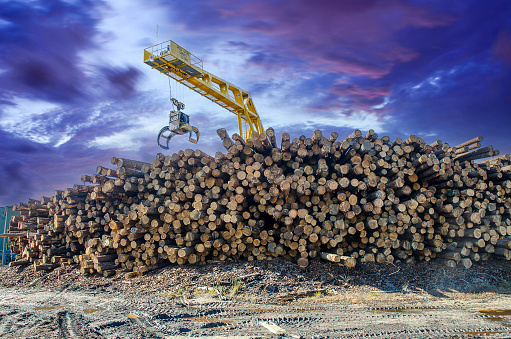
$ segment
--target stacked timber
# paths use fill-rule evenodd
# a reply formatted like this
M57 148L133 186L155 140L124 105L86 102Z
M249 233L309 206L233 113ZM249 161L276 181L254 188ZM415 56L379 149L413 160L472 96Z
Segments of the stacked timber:
M392 141L387 137L380 138L371 130L364 135L358 129L339 142L337 132L325 137L319 129L309 138L302 136L293 139L285 132L278 148L274 130L270 128L263 134L253 133L250 139L245 140L235 133L231 138L223 128L217 131L226 151L211 156L199 150L188 149L169 155L158 154L152 163L119 158L111 159L115 169L98 166L96 174L82 176L83 185L76 185L51 197L18 205L21 216L12 218L8 236L19 259L13 265L33 263L37 269L51 269L60 264L78 263L83 274L98 273L108 276L120 269L141 274L166 264L204 264L211 260L223 261L233 259L259 260L282 256L305 268L314 257L352 267L358 262L392 263L396 261L434 260L449 266L469 266L493 257L511 260L511 162L508 155L502 156L491 146L481 147L482 138L478 137L454 147L440 141L428 144L415 135Z

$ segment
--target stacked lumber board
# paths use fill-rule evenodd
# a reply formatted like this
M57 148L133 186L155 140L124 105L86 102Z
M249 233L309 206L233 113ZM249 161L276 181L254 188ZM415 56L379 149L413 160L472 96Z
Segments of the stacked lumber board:
M111 160L116 169L98 166L96 174L81 176L84 183L46 197L15 206L22 216L13 217L7 235L18 258L12 265L33 264L37 270L51 269L61 264L79 263L83 274L98 273L108 276L120 270L142 274L166 264L204 264L211 260L245 259L258 260L280 256L296 261L299 266L306 267L311 259L317 258L353 267L358 262L392 263L399 260L435 260L449 266L468 267L491 257L511 260L511 163L509 155L500 156L492 146L481 147L481 136L454 147L440 141L428 144L414 134L404 140L378 136L371 130L364 135L358 129L339 142L335 132L326 137L318 130L309 138L302 136L293 139L285 132L278 147L274 130L270 127L263 135L255 133L246 141L235 133L231 138L223 128L217 131L226 151L211 156L199 150L188 149L169 155L158 154L152 164L117 157Z

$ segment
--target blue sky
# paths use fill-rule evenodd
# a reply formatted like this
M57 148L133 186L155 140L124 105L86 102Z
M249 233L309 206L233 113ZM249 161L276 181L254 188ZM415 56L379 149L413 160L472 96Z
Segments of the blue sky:
M106 1L86 0L24 1L10 0L1 3L0 21L0 205L9 205L43 196L79 183L81 174L93 174L98 165L109 166L112 155L151 162L160 150L156 143L156 134L168 121L169 91L185 104L192 123L202 132L198 146L189 143L186 137L174 138L169 154L188 147L212 153L223 149L215 130L224 126L231 134L238 131L235 116L184 87L172 82L143 63L143 48L171 39L203 60L204 69L250 92L265 128L274 127L276 132L310 136L319 128L326 134L336 131L342 138L355 129L373 129L381 136L405 138L414 133L429 142L439 139L454 145L480 135L484 137L483 145L491 144L503 153L510 153L511 63L511 2L505 0L473 1L336 1L330 0L258 1L179 1L145 0Z

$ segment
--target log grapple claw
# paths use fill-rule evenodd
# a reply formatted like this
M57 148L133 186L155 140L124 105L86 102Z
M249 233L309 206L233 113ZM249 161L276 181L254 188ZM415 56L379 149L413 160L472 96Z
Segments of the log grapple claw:
M169 145L170 139L176 134L170 130L169 126L166 126L162 128L158 134L157 138L157 142L160 147L166 150L170 149L169 148Z

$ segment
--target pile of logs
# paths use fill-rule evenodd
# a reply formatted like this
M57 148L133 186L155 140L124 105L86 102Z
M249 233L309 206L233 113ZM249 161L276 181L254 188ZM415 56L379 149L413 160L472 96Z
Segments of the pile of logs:
M481 147L481 136L454 147L440 141L428 144L413 134L405 140L379 137L371 130L364 137L358 129L339 142L337 132L325 137L318 129L310 139L305 136L293 139L285 132L278 148L274 130L270 128L262 135L255 133L246 141L236 134L230 137L224 129L217 130L227 153L217 152L214 157L197 150L188 149L168 156L158 154L152 164L115 157L112 162L118 169L98 167L96 174L82 176L83 185L55 192L54 196L16 205L22 216L13 217L7 235L18 258L12 265L33 264L37 270L51 269L62 264L79 263L83 274L98 273L108 276L120 270L141 274L169 263L184 264L204 264L212 260L244 259L257 260L280 256L296 261L299 266L306 267L310 259L319 258L353 267L358 262L392 263L396 261L435 260L452 267L459 265L468 268L473 264L493 257L511 260L511 163L509 155L499 156L492 146Z

